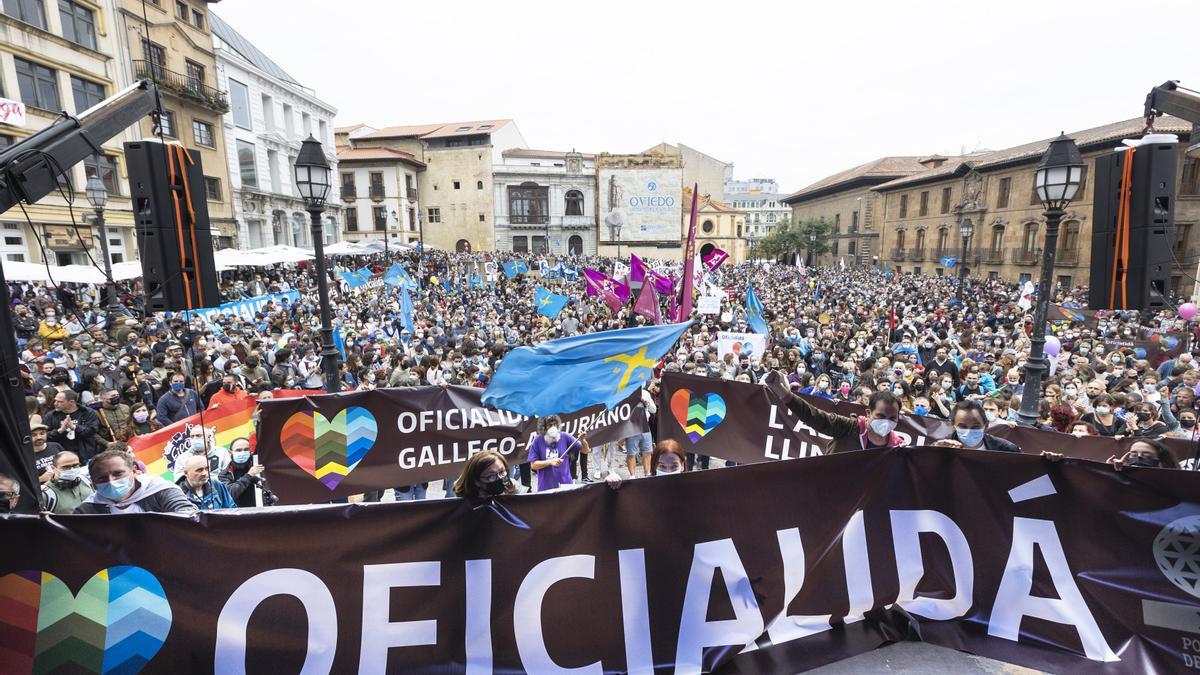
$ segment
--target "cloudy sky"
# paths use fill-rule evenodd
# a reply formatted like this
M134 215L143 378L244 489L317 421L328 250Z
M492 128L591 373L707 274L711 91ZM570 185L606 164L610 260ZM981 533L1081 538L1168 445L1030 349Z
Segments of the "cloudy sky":
M951 154L978 148L998 149L1069 131L1140 116L1146 91L1169 78L1200 89L1200 45L1173 27L1193 24L1195 4L1182 0L941 2L731 2L653 0L464 2L391 0L225 0L212 8L305 85L339 109L338 125L360 122L378 126L500 118L514 118L531 148L635 153L661 141L681 142L734 164L736 177L775 177L787 193L829 174L887 154Z

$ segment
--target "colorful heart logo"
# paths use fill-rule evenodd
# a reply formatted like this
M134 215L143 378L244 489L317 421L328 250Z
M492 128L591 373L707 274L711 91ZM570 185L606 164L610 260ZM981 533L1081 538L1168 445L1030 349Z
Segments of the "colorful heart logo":
M159 651L169 632L172 621L172 611L161 584L153 574L137 566L117 566L97 572L74 595L63 581L48 572L26 571L10 573L0 579L0 672L47 673L51 672L138 673Z
M331 421L318 411L294 413L284 424L281 434L281 444L285 454L299 467L322 483L330 490L335 489L354 469L372 448L377 437L377 424L373 415L365 408L354 406L338 412Z
M706 395L697 394L687 389L679 389L672 395L670 403L672 414L686 433L691 443L695 444L720 424L726 416L726 407L723 398L714 392Z

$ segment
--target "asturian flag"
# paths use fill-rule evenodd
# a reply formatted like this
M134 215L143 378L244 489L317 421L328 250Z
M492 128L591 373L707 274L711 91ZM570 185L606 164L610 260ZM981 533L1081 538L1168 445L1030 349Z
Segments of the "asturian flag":
M558 339L515 349L505 356L491 383L481 396L483 405L528 416L543 416L573 412L592 405L603 404L608 408L615 406L638 387L651 379L659 359L673 347L680 337L693 323L689 321L684 323L642 327L594 333Z
M569 296L556 294L538 285L535 289L535 302L538 314L554 319L562 310L570 300Z

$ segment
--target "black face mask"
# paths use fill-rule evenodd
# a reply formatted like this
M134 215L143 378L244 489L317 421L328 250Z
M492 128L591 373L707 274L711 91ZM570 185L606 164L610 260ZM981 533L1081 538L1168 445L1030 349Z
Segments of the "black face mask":
M1157 459L1139 456L1132 459L1128 462L1129 466L1145 467L1152 468L1159 468L1161 465Z
M1190 429L1196 426L1198 420L1192 419L1180 419L1180 425L1184 428Z
M503 477L499 477L494 480L483 484L483 488L485 493L490 496L497 496L505 493L507 489L507 482Z
M235 388L235 384L226 384L222 385L222 387L226 392L231 393L233 392Z
M1151 414L1148 412L1141 411L1136 413L1136 417L1139 422L1148 422L1151 418Z

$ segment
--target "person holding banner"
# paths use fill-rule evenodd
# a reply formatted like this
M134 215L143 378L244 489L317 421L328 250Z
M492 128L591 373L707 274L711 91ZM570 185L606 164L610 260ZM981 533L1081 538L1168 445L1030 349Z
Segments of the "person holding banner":
M867 402L868 416L846 416L823 411L813 406L800 396L793 394L783 379L776 372L768 375L764 385L772 396L785 402L790 412L818 433L831 437L824 449L825 454L864 449L900 447L906 443L895 431L901 411L901 402L888 387L871 394Z
M590 448L587 443L586 434L582 434L577 438L568 433L560 431L561 419L556 415L551 415L541 420L542 433L536 434L529 446L528 460L537 479L536 491L541 492L572 484L572 473L569 468L572 461L579 453L590 454Z
M95 456L89 465L89 472L95 492L84 500L75 510L75 514L153 513L184 513L197 511L179 487L157 476L136 473L132 457L126 452L119 450L107 450Z
M988 422L987 416L982 404L974 400L966 400L960 402L955 406L952 419L954 437L935 441L934 446L1020 453L1020 449L1017 445L1006 440L986 433Z

